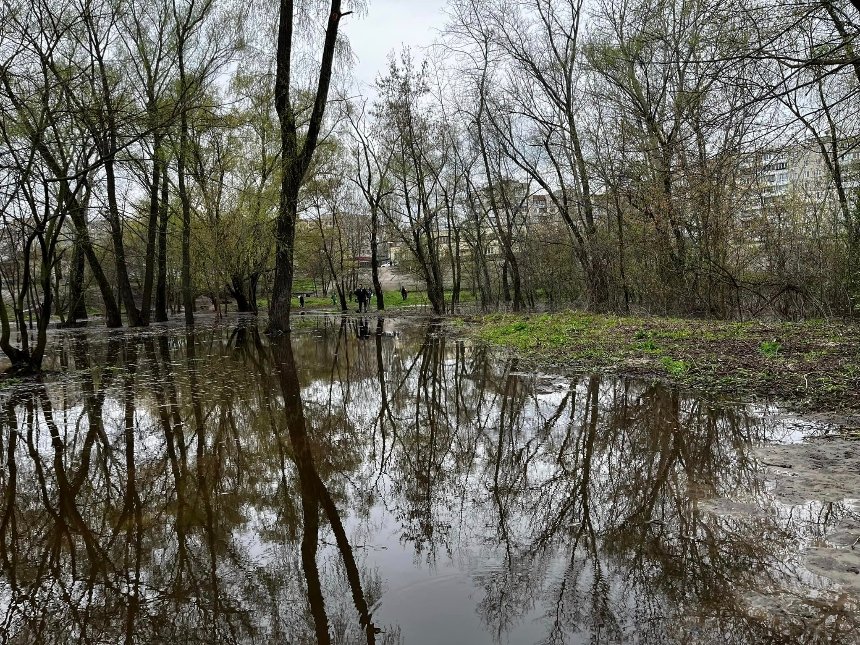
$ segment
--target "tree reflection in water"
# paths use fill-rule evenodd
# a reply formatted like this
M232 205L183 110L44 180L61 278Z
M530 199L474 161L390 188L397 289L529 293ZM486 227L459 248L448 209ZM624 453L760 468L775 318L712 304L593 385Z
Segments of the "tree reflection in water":
M788 506L775 500L750 447L767 439L775 428L743 408L708 404L658 385L596 375L564 379L524 373L518 363L448 338L437 328L351 318L309 320L288 339L262 337L255 326L118 334L71 331L58 337L60 371L48 381L7 387L2 396L2 469L0 473L0 641L12 643L120 642L295 643L574 642L857 642L858 598L803 570L798 553L857 511L845 503ZM452 577L468 587L456 617L444 605ZM730 499L737 512L715 512L710 499ZM424 617L433 631L417 629Z

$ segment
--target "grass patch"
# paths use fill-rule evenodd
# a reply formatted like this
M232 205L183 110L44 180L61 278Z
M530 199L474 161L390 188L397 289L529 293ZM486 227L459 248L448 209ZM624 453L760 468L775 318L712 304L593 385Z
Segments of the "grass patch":
M778 355L781 348L781 344L773 339L768 341L762 341L759 347L759 350L762 355L769 358L774 358Z
M676 377L683 376L688 370L688 366L686 362L682 360L676 360L664 355L661 359L661 363L669 375Z
M329 297L314 296L305 296L305 309L333 308L331 300ZM298 297L292 297L292 305L293 309L299 309L299 301Z
M426 307L432 307L431 303L427 295L426 291L409 291L407 295L407 299L403 300L402 296L399 290L393 291L383 291L384 301L386 310L419 306ZM476 295L469 291L460 291L459 303L476 302ZM450 304L452 297L452 292L449 290L445 290L445 301Z
M383 291L385 311L421 307L431 308L432 306L425 291L414 291L408 292L407 299L403 300L400 290ZM339 298L332 302L330 295L305 296L305 310L340 312L340 302ZM460 303L474 302L476 298L475 294L469 291L460 291ZM347 306L349 311L356 311L358 305L354 297L350 300L347 294ZM369 311L376 311L376 298L372 293L369 307ZM299 309L299 301L297 295L292 298L293 309ZM268 302L259 299L260 308L267 308ZM451 294L450 290L445 293L446 302L451 302ZM296 293L302 289L295 289Z
M469 334L490 343L510 348L538 363L565 366L581 371L609 371L669 379L682 385L743 400L756 397L781 399L799 410L860 410L860 329L856 325L817 320L808 323L754 322L733 322L670 318L600 315L574 311L548 314L496 314L470 319Z

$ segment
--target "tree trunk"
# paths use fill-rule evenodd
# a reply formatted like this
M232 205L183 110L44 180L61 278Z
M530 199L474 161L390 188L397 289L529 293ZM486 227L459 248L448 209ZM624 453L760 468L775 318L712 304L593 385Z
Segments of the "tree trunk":
M299 183L285 171L281 184L281 192L276 232L275 275L269 311L269 326L272 331L290 332L289 324L291 308L292 287L294 275L293 254Z
M180 140L178 160L178 190L181 202L182 220L181 253L182 257L181 276L181 289L185 323L189 326L194 325L194 295L192 290L191 275L190 241L191 225L191 208L185 179L186 175L186 153L188 134L187 115L186 117L184 109L180 121Z
M513 311L520 311L523 306L523 302L521 282L519 267L516 257L511 248L511 246L508 242L506 245L508 258L507 265L510 270L510 276L513 283Z
M482 308L486 310L491 301L494 306L498 307L498 300L489 271L489 268L483 242L478 236L478 245L479 249L477 258L480 266L478 267L479 277L483 275L482 300Z
M27 361L27 354L16 347L12 346L10 342L11 334L11 327L5 302L3 296L6 286L0 283L0 348L9 359L12 364L13 369Z
M147 237L144 278L141 309L142 325L149 325L151 315L152 295L156 261L156 249L159 213L159 186L161 178L161 135L157 134L154 137L151 181L149 188L149 214L147 230Z
M341 311L345 313L348 311L348 307L346 293L347 291L345 286L341 283L336 283L336 289L341 307Z
M273 332L289 332L292 288L294 274L293 255L298 195L302 180L308 168L318 142L329 90L340 18L352 12L341 12L341 0L331 0L315 96L306 132L301 145L295 111L290 98L294 17L295 11L294 0L280 0L280 7L276 57L275 106L281 129L281 148L282 180L276 234L275 275L269 311L269 330Z
M460 253L460 247L461 243L459 230L455 228L455 239L454 248L452 253L453 257L452 266L452 284L451 307L451 312L454 313L460 301L462 276L462 261Z
M378 263L378 252L377 248L378 242L378 206L371 208L371 251L372 279L377 305L377 309L381 311L384 310L384 296L379 278Z
M129 327L143 326L139 311L135 303L127 269L120 216L116 195L116 188L113 159L109 158L105 161L106 184L109 209L108 215L115 258L118 286L121 299L126 309Z
M65 327L73 327L77 326L79 320L86 320L88 317L83 291L85 264L85 257L79 235L75 242L69 270L69 293L68 314L66 320L63 325Z
M181 291L185 322L187 326L194 326L194 295L192 290L191 273L190 243L191 225L191 206L186 184L186 167L188 155L189 128L188 119L188 95L192 91L187 78L185 66L185 46L187 42L183 36L181 43L177 48L177 57L180 86L184 96L180 107L179 140L177 164L177 187L181 204L182 224L181 247Z
M506 255L502 268L502 288L503 300L506 304L511 301L510 289L509 285L508 272L509 268L508 259Z
M98 258L93 248L88 232L87 224L84 214L84 209L79 202L71 199L69 213L77 232L77 236L94 277L98 285L104 302L106 326L110 328L122 327L122 320L118 305L113 293L112 286L105 275Z
M231 278L230 292L236 301L238 312L251 312L252 310L249 301L245 291L245 282L241 275L233 275Z
M30 359L30 363L32 371L41 371L45 348L47 344L47 330L50 320L53 303L53 292L51 285L50 265L54 260L54 245L50 244L51 248L43 258L40 272L42 285L43 297L39 310L37 325L36 341Z
M167 233L169 217L168 171L166 162L161 167L162 176L160 184L161 196L159 207L159 215L157 245L157 279L155 299L155 321L164 322L168 321L167 306L167 281L166 277L167 265Z
M258 314L257 296L260 273L258 272L254 272L249 277L249 298L251 310L255 315Z
M444 286L435 280L428 284L428 297L435 313L442 316L446 310Z
M605 269L598 252L593 249L589 255L589 266L587 274L589 294L589 300L595 309L599 311L605 310L609 302L609 285Z

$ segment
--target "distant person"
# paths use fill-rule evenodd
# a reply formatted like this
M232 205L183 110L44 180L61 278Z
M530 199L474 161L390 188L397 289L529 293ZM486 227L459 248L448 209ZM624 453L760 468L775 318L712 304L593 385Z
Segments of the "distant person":
M407 299L408 293L405 287L401 286L400 293L401 291L402 301L406 301Z
M372 292L369 288L365 287L364 290L364 294L365 294L364 298L365 310L364 308L365 314L368 310L368 307L372 297Z
M333 290L331 293L331 297L332 305L335 306L337 305L337 295Z
M361 313L364 307L364 289L360 287L355 290L355 295L358 305L358 312Z
M299 297L299 302L300 308L302 308L303 309L305 305L305 298L304 294L300 294Z

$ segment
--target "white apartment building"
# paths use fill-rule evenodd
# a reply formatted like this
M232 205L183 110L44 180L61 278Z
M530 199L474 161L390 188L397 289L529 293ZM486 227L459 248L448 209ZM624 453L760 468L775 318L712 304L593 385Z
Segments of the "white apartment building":
M548 194L531 194L527 199L526 204L526 215L524 223L531 225L549 224L557 221L561 221L559 210L553 200Z
M809 141L780 149L766 152L761 155L755 186L758 190L759 208L777 204L788 199L799 200L813 207L824 206L837 203L836 189L830 169L816 142ZM844 150L840 159L843 184L851 199L855 198L860 182L860 148Z

